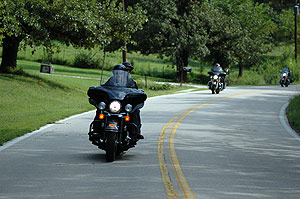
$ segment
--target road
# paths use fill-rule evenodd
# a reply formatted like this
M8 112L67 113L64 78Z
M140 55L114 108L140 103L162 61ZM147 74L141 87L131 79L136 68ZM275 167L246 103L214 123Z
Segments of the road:
M141 112L142 116L142 131L145 139L140 141L137 146L111 163L105 162L105 153L89 142L87 134L89 125L95 115L94 111L75 116L44 127L39 130L0 147L0 199L37 198L62 198L66 199L107 198L207 198L227 199L272 198L299 198L300 192L300 138L290 129L285 120L284 113L287 103L292 96L299 93L300 87L292 85L287 88L276 86L254 87L229 87L218 95L214 95L208 90L149 98Z

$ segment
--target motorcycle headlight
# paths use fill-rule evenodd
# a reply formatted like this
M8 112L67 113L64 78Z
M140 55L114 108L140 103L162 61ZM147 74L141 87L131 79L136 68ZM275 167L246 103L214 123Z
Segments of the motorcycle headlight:
M218 79L218 75L214 75L213 77L214 79Z
M104 110L106 106L107 105L103 102L100 102L98 106L100 110Z
M127 112L131 112L132 110L132 105L131 104L127 104L125 107L125 111Z
M286 75L287 77L287 73L283 73L284 78Z
M121 103L118 101L114 101L110 103L109 108L112 113L116 113L120 111L121 107Z

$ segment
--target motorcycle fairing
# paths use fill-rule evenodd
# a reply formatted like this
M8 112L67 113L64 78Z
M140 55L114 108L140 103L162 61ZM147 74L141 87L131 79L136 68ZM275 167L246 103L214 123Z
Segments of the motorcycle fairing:
M99 103L102 101L106 103L108 103L113 100L114 100L122 101L122 103L131 104L135 106L142 103L146 100L147 96L144 92L144 91L134 88L129 88L130 77L128 72L124 71L117 70L113 70L113 76L109 78L109 80L104 84L100 86L96 87L90 87L87 94L91 98L97 102L95 103Z

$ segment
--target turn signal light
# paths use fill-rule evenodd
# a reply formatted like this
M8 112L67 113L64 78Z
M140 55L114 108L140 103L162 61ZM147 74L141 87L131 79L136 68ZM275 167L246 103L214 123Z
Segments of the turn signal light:
M103 120L104 118L104 114L100 114L99 117L100 120Z
M125 116L125 121L128 122L130 121L130 116Z

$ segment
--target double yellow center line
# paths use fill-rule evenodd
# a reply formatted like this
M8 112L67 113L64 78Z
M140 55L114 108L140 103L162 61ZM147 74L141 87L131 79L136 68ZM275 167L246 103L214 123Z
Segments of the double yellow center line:
M181 191L185 199L186 198L195 198L195 194L192 191L185 177L181 168L176 154L175 147L175 136L176 130L183 119L192 112L198 108L202 105L207 105L205 104L197 104L181 112L175 116L165 125L160 133L158 144L158 160L160 167L163 182L168 199L174 199L179 198L179 192L175 189L171 180L165 157L164 150L164 141L167 130L174 121L174 123L170 129L169 128L168 147L169 155L173 169Z
M192 199L196 198L195 194L192 191L185 177L178 160L175 149L175 134L178 127L181 121L191 113L200 107L226 98L230 98L236 96L243 95L251 93L258 93L253 91L251 92L243 93L229 96L221 97L216 99L210 100L206 102L201 104L197 104L189 108L184 110L172 118L163 128L160 133L158 144L158 160L164 186L168 199L175 199L179 198L179 192L175 189L171 180L164 151L164 142L167 130L169 128L168 146L168 150L169 156L179 187L184 198ZM169 129L170 125L172 128ZM264 91L259 91L262 92Z

